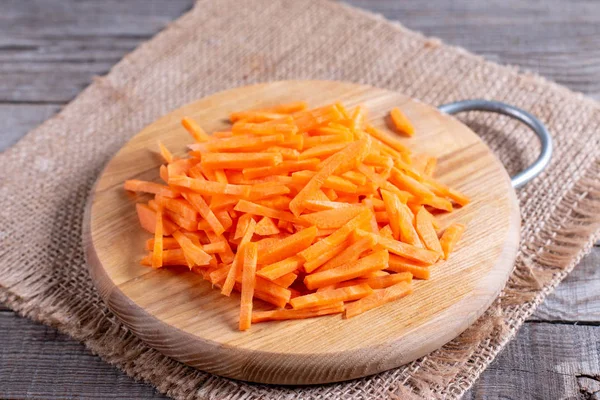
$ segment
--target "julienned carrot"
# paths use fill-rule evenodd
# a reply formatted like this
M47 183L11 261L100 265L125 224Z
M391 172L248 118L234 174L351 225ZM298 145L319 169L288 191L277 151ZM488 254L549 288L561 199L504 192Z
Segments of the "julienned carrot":
M329 304L326 306L299 310L285 309L280 309L269 311L254 311L252 317L252 323L257 323L269 321L287 320L296 319L303 319L334 314L342 313L345 307L343 302L341 301L335 304Z
M390 255L389 264L387 270L400 273L407 272L411 273L414 278L426 280L430 278L431 273L431 269L429 265L411 260L405 258L397 255L392 254Z
M457 223L453 224L445 230L440 239L440 243L443 253L444 259L447 259L450 253L453 249L456 244L460 239L465 229L465 225Z
M397 284L375 292L355 302L349 304L345 306L345 311L344 318L350 318L367 311L379 306L406 296L413 292L410 284L406 282L401 282Z
M377 244L377 239L375 235L362 238L352 244L352 245L345 247L343 251L322 265L319 269L319 271L324 271L335 268L346 263L355 261L360 258L361 254L366 251L373 248Z
M379 236L377 239L378 244L390 252L412 260L422 262L430 265L436 262L439 258L439 254L435 252L395 240ZM361 231L362 236L376 236L372 232Z
M271 247L259 253L258 260L259 264L271 264L291 256L297 254L311 245L316 236L317 228L313 226L296 233L282 240Z
M401 273L383 275L381 276L370 276L363 278L347 281L341 283L336 285L336 287L341 287L352 286L362 284L366 284L373 289L382 289L396 284L402 282L406 282L411 283L413 275L409 272L399 272ZM376 271L379 272L385 272L383 271Z
M399 108L395 107L390 112L390 116L393 123L395 127L399 132L404 134L408 136L414 136L414 128L412 124L408 118L402 112Z
M181 122L195 140L185 158L177 158L160 141L158 146L165 163L159 169L160 177L166 184L137 180L126 181L124 189L154 195L147 203L136 205L140 225L154 236L146 242L147 255L141 260L142 265L155 266L185 265L229 296L234 289L241 292L239 329L248 329L252 321L303 318L342 312L347 304L349 317L408 293L411 279L429 279L439 256L446 258L464 229L460 224L450 226L439 240L437 235L438 221L428 210L452 212L454 203L463 207L470 201L468 197L434 179L435 156L413 154L401 140L375 128L367 122L367 109L360 105L350 112L340 103L308 110L305 103L298 102L261 109L232 113L232 128L207 135L194 120L186 118ZM264 313L252 311L254 297L282 309ZM412 128L393 110L392 115L398 130L409 134Z
M280 231L276 224L274 223L272 218L267 217L263 217L257 224L256 229L256 234L263 236L268 236L280 233Z
M175 198L179 196L179 192L172 188L157 183L138 180L133 179L125 181L124 188L126 190L137 192L151 193L152 194L165 196L166 197Z
M301 218L308 223L315 226L320 229L335 229L339 228L358 215L362 211L362 207L348 207L346 208L341 208L317 212L303 215Z
M195 121L188 117L184 117L182 120L182 124L183 126L197 142L204 142L210 140L210 136L206 134L206 133Z
M306 276L304 282L307 288L311 290L324 286L356 278L374 271L385 269L388 265L389 254L386 250L382 250L362 258L356 261L346 264L324 271L317 272Z
M240 310L240 314L239 329L243 331L250 328L251 322L254 290L256 279L255 275L257 262L257 247L255 243L250 242L245 244L242 250L244 255L243 260L242 286Z
M416 220L415 222L416 229L421 239L427 248L438 253L442 254L443 250L432 222L432 215L422 206L415 216Z
M162 244L163 234L163 212L160 206L156 213L155 228L154 245L152 259L152 268L159 268L163 266L162 259L163 248Z
M194 245L190 238L189 238L180 231L173 232L173 236L179 244L183 251L190 269L196 266L208 265L212 257L204 251L201 247ZM155 239L155 246L156 244L156 237Z
M302 296L291 299L290 303L294 309L304 309L312 307L329 305L334 304L340 301L350 301L357 300L373 293L373 289L367 284L360 284L331 290L326 290Z

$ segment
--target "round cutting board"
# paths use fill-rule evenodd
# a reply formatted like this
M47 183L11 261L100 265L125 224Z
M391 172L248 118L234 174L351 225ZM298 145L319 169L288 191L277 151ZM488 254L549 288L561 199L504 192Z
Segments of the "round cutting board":
M125 145L108 164L96 183L85 217L84 237L87 259L93 280L106 304L133 332L153 348L186 364L211 373L241 380L278 384L314 384L341 381L373 374L402 365L435 350L458 335L477 319L498 295L512 270L519 239L520 218L517 201L506 171L487 146L465 125L432 107L395 92L355 84L329 81L283 81L238 88L212 95L174 111L146 127ZM417 152L424 152L439 158L435 178L470 195L472 204L440 218L443 227L454 221L466 223L467 229L456 252L445 263L433 267L430 281L415 280L412 295L347 320L338 315L302 320L254 324L249 331L238 332L239 294L224 297L207 282L184 267L154 269L138 264L145 252L144 243L151 236L138 225L134 202L144 199L122 190L125 179L158 180L158 167L162 163L156 152L159 139L171 150L183 156L191 139L180 123L182 116L193 117L208 132L226 129L228 115L232 111L269 106L299 100L307 101L311 107L324 105L340 100L349 108L361 104L368 106L370 123L387 130L385 117L392 107L400 107L415 125L415 137L400 139Z

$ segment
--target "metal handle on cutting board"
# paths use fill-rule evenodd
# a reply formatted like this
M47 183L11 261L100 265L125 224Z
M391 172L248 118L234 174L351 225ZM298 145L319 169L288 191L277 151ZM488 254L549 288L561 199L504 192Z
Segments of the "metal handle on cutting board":
M467 111L483 111L501 114L511 117L527 125L539 138L541 145L541 152L535 162L522 171L511 177L511 185L516 189L521 187L539 175L546 167L549 163L551 158L553 146L551 137L548 131L541 121L526 111L516 107L501 102L476 99L474 100L466 100L445 104L438 107L439 110L450 115Z

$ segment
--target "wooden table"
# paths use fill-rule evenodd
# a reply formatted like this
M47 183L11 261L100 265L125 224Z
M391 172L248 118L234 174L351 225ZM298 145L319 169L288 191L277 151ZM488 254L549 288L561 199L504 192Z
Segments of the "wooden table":
M91 82L93 75L103 75L123 56L192 6L193 0L0 0L0 121L0 150L11 145L27 132L57 112ZM497 62L516 65L539 73L573 89L600 100L600 3L594 0L553 0L544 2L444 0L416 1L378 0L351 0L354 5L380 13L413 29L442 38L445 42L461 46ZM595 248L525 324L518 335L484 373L465 398L470 399L550 399L567 398L600 399L600 246ZM31 322L0 306L0 398L163 398L149 385L138 383L92 354L82 345L48 327Z

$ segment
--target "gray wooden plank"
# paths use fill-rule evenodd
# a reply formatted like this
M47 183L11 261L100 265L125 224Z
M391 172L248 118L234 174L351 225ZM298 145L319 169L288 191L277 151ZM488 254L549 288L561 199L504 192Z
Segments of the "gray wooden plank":
M535 312L530 319L540 321L569 321L575 323L600 324L600 247L594 247L591 253L587 255L575 269L556 289Z
M516 339L510 342L504 350L481 376L478 382L465 396L465 400L478 399L585 399L597 393L597 386L600 382L600 327L594 326L560 325L545 323L527 323L520 329Z
M132 399L165 398L150 385L137 382L93 354L81 344L58 332L54 329L19 317L12 312L0 311L0 329L2 340L2 351L0 351L0 398L58 399L85 398L93 399L124 398Z
M350 4L379 13L390 19L399 21L408 28L420 31L427 35L441 38L447 43L464 47L493 61L514 65L536 72L550 79L596 98L600 98L600 49L597 38L600 33L600 3L595 0L555 0L542 2L494 0L488 1L440 0L436 1L358 0L344 0Z

